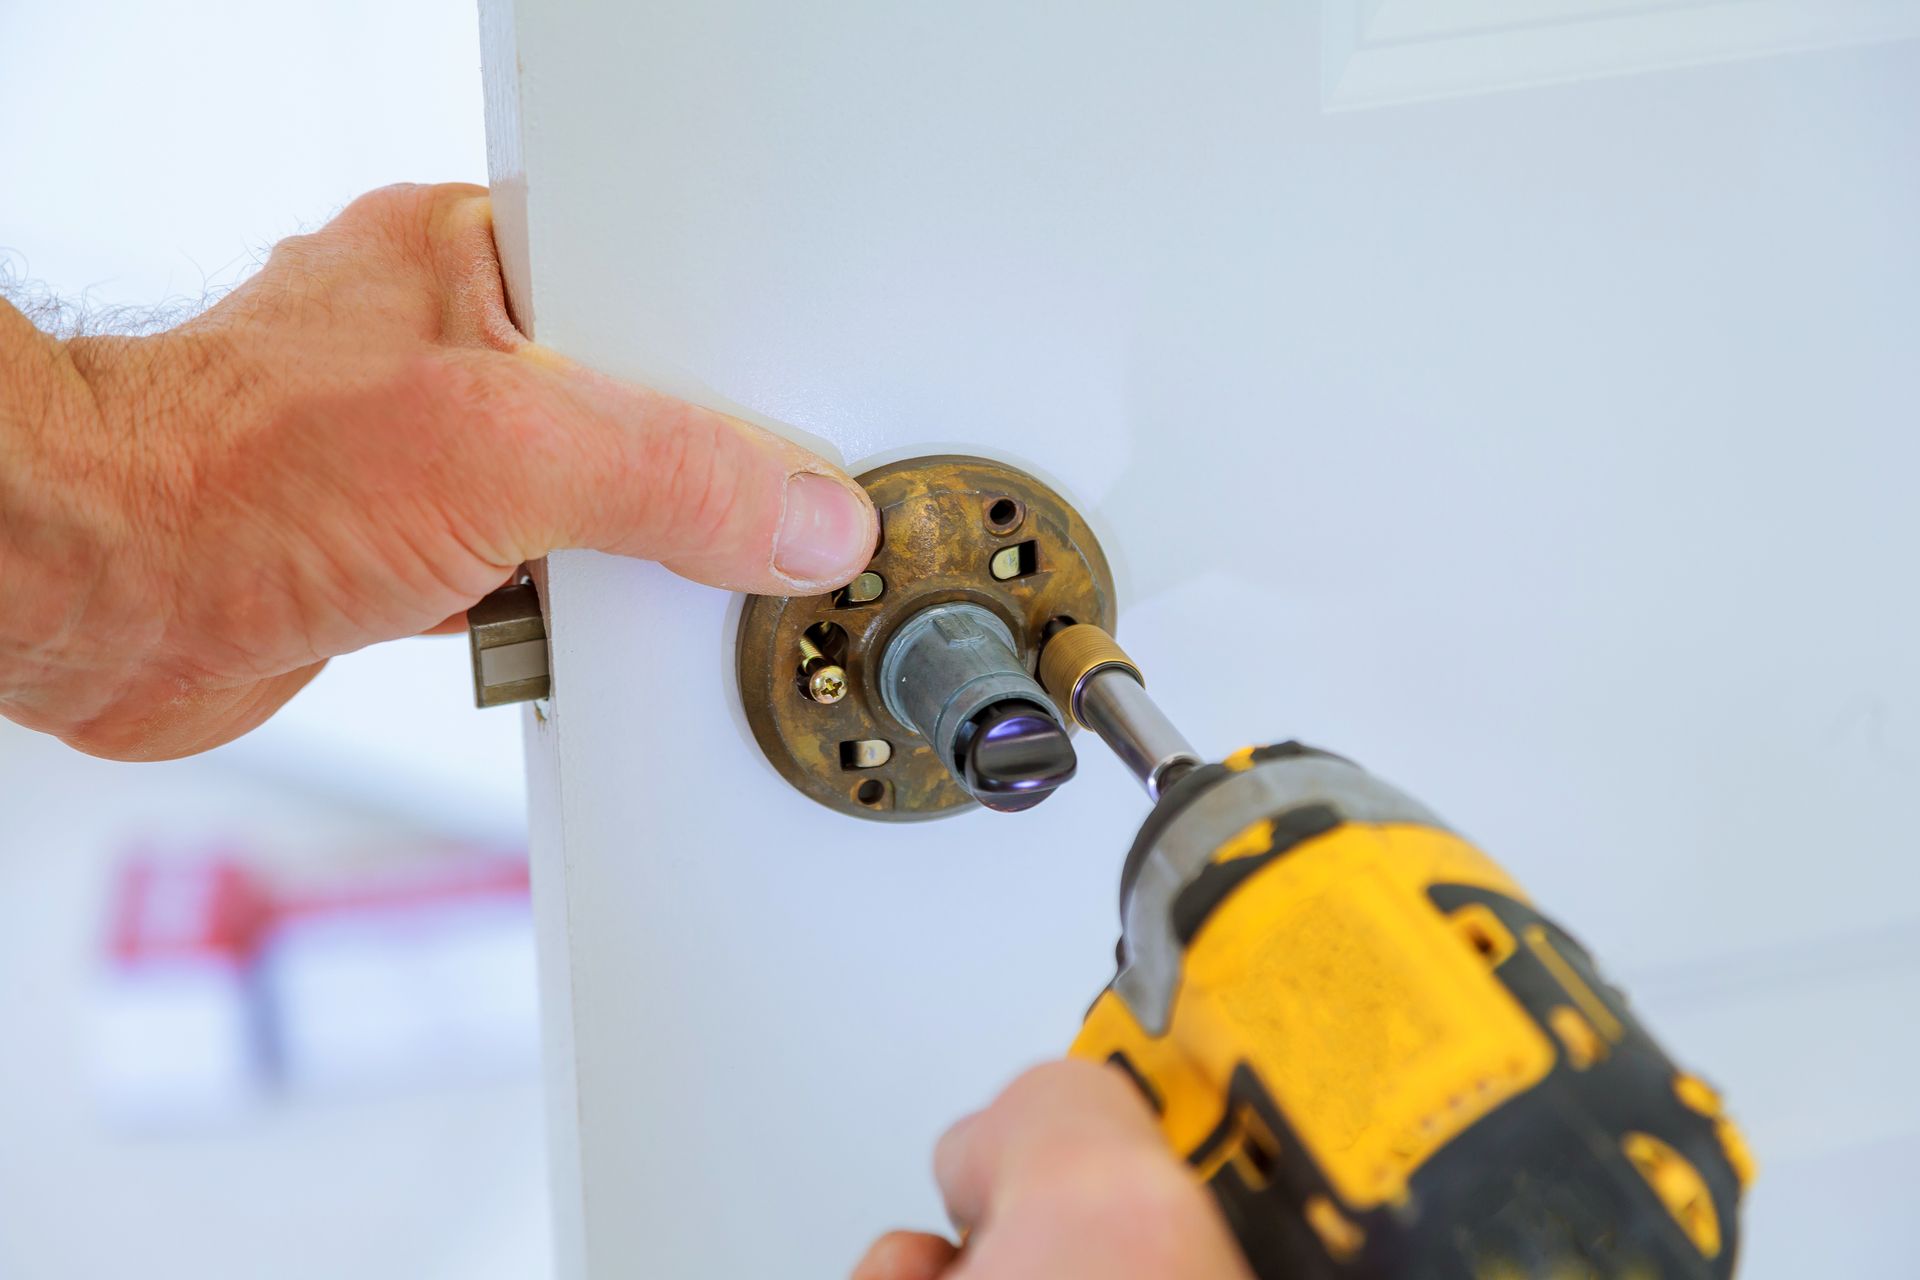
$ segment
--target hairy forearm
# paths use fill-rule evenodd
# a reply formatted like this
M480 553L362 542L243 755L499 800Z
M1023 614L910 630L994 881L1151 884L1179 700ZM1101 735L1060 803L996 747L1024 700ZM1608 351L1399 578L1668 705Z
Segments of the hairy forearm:
M127 496L135 487L136 458L106 421L100 389L146 340L110 338L61 341L37 330L18 310L0 300L0 590L6 605L0 612L0 705L31 715L34 690L84 674L63 670L72 653L71 640L115 593L116 582L131 568L137 549Z
M10 489L33 460L28 446L59 417L69 415L76 395L83 400L88 393L71 362L65 344L39 330L4 298L0 298L0 469L0 482ZM0 529L11 508L0 505Z
M45 443L85 428L74 419L89 412L90 392L74 368L63 344L38 330L10 304L0 300L0 584L4 584L5 611L0 614L0 701L12 696L25 685L44 656L42 647L59 620L51 616L56 610L35 563L50 550L52 514L62 503L44 459Z

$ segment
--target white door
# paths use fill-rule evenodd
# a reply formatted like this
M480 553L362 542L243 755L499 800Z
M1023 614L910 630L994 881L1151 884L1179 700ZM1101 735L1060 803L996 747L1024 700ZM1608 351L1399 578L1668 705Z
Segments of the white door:
M1914 1093L1920 675L1913 555L1920 544L1920 45L1920 7L1906 0L1338 0L1244 3L791 3L780 0L483 0L495 190L515 307L540 340L607 369L792 431L856 469L924 452L983 452L1039 472L1089 513L1119 577L1120 634L1189 736L1208 753L1295 735L1357 757L1473 834L1603 959L1676 1054L1726 1087L1764 1166L1750 1203L1747 1277L1896 1274L1920 1151L1920 1096ZM939 1221L926 1161L935 1133L1026 1063L1061 1051L1110 972L1118 866L1145 805L1116 763L1086 750L1080 778L1036 811L890 827L835 815L790 791L752 745L733 683L735 600L641 563L568 553L546 567L557 694L529 723L562 1273L574 1277L839 1277L878 1229Z

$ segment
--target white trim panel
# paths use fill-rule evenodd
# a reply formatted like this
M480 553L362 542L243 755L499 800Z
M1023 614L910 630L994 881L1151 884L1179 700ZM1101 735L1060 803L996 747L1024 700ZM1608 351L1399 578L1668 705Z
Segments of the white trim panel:
M1889 42L1920 36L1920 0L1322 0L1322 104L1329 110L1361 108L1848 45Z

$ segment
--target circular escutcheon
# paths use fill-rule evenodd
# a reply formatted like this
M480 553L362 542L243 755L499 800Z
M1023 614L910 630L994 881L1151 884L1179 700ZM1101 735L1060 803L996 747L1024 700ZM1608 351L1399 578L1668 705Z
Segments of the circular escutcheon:
M758 744L780 775L807 796L840 812L883 821L911 821L957 812L977 805L924 740L884 709L877 684L881 653L900 624L930 605L965 599L991 610L1006 623L1031 674L1045 627L1061 618L1113 629L1115 606L1111 572L1085 519L1052 489L1021 470L983 458L943 455L894 462L858 476L881 514L881 543L865 575L838 593L808 597L749 596L742 614L737 646L737 677L747 719ZM843 669L847 689L837 702L822 702L809 694L826 682L810 678L829 665Z

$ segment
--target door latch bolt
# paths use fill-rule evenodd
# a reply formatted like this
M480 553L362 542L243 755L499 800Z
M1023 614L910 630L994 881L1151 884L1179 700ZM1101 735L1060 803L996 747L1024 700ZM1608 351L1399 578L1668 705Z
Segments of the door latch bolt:
M476 706L483 708L550 697L551 683L547 633L537 590L532 583L522 581L503 587L484 597L468 611L467 618Z

